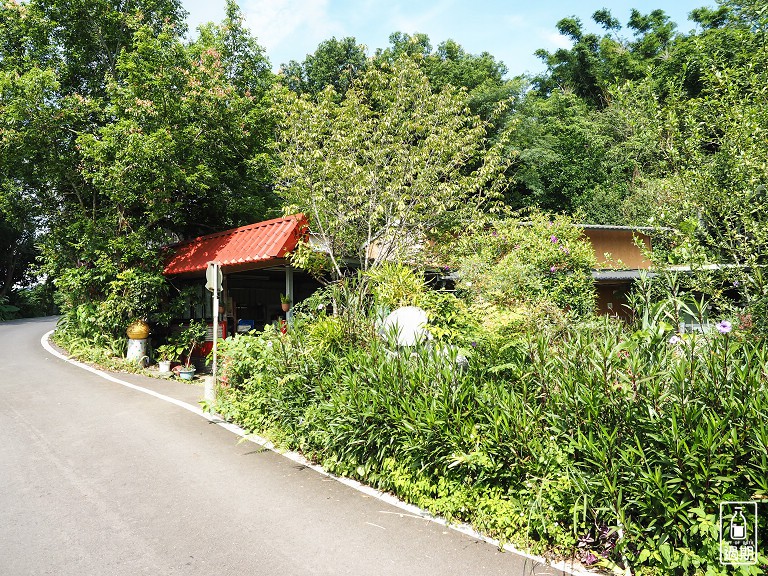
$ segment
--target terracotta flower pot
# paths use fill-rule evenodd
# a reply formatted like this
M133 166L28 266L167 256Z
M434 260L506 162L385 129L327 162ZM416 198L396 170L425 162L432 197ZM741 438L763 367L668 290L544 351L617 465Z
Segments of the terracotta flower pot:
M288 312L290 310L291 304L286 302L287 303L281 303L281 307L284 312Z

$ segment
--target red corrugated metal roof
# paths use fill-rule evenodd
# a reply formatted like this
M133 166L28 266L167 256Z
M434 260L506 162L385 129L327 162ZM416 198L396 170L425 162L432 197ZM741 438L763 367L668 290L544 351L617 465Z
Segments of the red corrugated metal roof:
M274 219L204 236L169 246L169 253L163 275L172 275L205 271L209 262L218 260L221 264L223 271L247 268L249 263L256 264L275 259L284 258L308 232L306 217L301 213L283 218Z

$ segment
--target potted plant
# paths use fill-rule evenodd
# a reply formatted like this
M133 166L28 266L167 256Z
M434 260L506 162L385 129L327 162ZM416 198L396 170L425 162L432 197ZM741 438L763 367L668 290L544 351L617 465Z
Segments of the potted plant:
M281 293L280 295L281 307L284 312L288 312L290 310L291 304L292 303L290 298L286 295Z
M178 359L177 350L177 346L173 344L170 343L156 347L155 352L158 358L159 372L162 374L166 374L170 373L171 369L170 367L172 362Z
M194 376L195 372L195 368L192 364L192 354L195 348L201 345L205 340L207 329L207 324L203 321L196 322L191 320L189 327L182 331L174 341L174 345L179 355L185 357L185 362L179 372L180 379L191 380Z

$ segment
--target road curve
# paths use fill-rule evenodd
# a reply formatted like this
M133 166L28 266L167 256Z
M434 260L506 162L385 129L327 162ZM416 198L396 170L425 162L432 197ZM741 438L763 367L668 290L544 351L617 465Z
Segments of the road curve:
M557 574L561 572L406 513L246 441L186 410L106 380L52 356L40 346L40 337L54 326L53 318L0 323L0 572L3 576L56 575L246 575L408 575L412 574L505 575ZM202 392L182 383L155 381L164 394L188 401Z

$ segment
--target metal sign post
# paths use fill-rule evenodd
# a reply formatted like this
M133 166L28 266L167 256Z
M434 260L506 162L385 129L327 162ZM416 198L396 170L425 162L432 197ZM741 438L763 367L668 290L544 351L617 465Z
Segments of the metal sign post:
M291 304L291 308L286 313L286 324L290 327L293 323L293 319L292 306L294 298L294 282L293 269L290 265L286 265L285 272L285 294Z
M205 382L204 397L206 401L215 402L215 386L217 375L217 351L218 331L219 293L222 288L222 275L219 262L209 262L206 274L206 288L212 292L213 332L213 346L212 353L213 357L212 366L212 377Z

